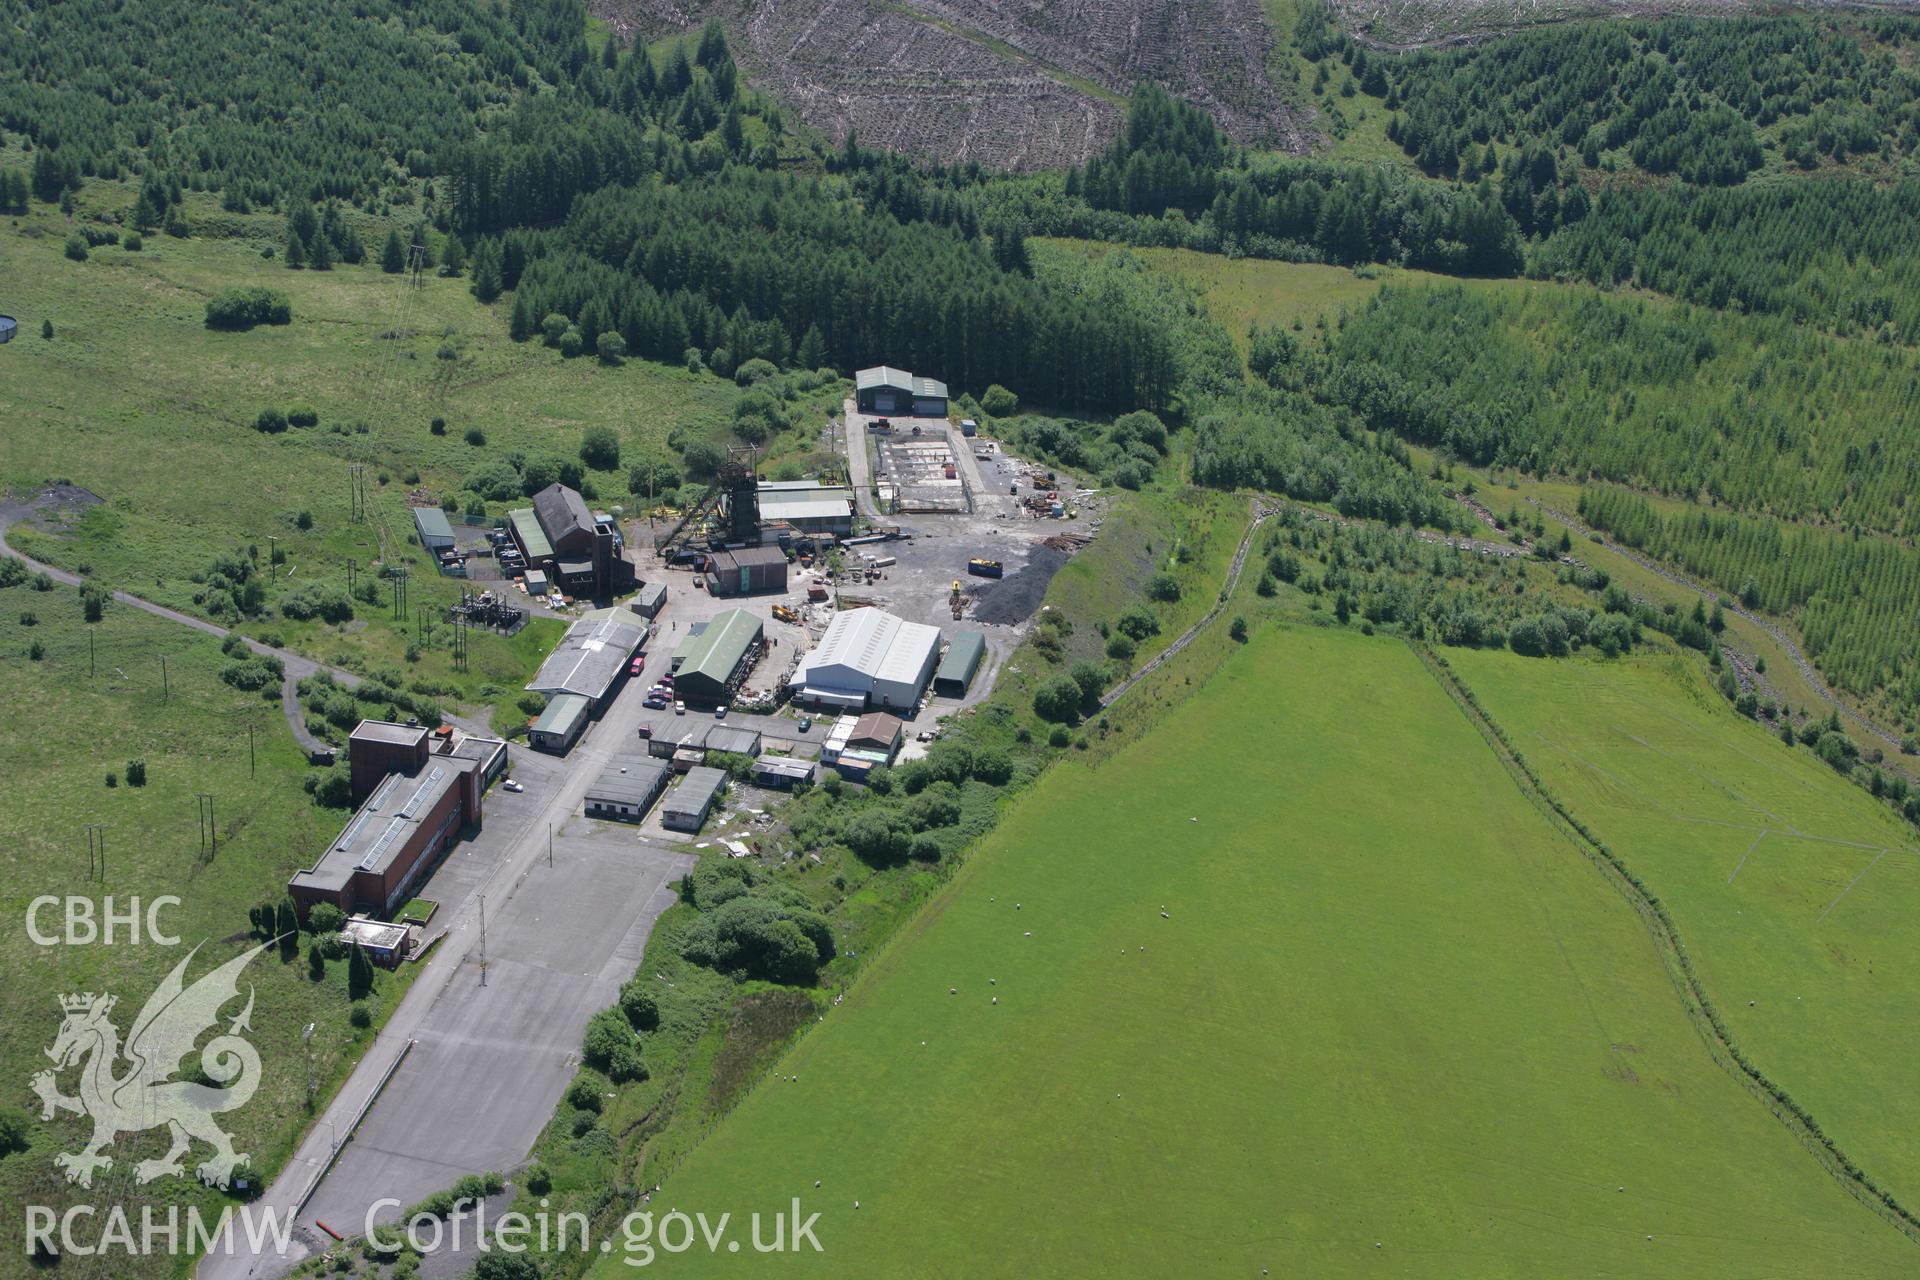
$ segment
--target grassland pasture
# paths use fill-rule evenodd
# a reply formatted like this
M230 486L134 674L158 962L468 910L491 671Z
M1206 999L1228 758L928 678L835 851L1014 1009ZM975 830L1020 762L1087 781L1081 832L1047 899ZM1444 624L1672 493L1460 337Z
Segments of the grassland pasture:
M943 894L653 1198L686 1210L750 1212L798 1198L821 1212L822 1255L685 1254L676 1271L857 1275L949 1274L1430 1274L1895 1275L1911 1269L1911 1245L1849 1198L1702 1048L1642 926L1601 875L1529 807L1460 714L1399 642L1317 629L1269 625L1145 738L1094 767L1065 762L1034 786ZM625 1274L616 1254L595 1275Z
M1851 1157L1904 1201L1920 1198L1920 1148L1911 993L1920 977L1920 945L1909 926L1920 906L1920 852L1907 825L1802 748L1791 748L1734 712L1683 663L1661 658L1548 665L1462 650L1448 659L1547 783L1667 904L1710 994L1748 1055L1813 1115Z

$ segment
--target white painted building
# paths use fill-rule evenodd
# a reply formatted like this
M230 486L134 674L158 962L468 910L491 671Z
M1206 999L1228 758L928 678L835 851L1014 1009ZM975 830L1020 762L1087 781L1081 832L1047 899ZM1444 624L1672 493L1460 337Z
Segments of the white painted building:
M838 613L815 648L797 667L790 683L796 697L824 706L861 710L872 706L910 711L929 684L942 639L938 627L910 622L876 608L865 607Z

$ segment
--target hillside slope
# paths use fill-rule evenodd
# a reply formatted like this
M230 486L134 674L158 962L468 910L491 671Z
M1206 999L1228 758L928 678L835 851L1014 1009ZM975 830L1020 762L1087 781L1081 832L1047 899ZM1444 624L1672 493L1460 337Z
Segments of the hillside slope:
M1120 127L1124 96L1138 81L1153 80L1207 109L1237 138L1304 152L1311 135L1277 94L1264 69L1271 38L1259 0L1200 0L1181 8L1133 0L1075 0L1045 8L993 0L829 0L819 7L782 5L766 0L595 0L593 11L624 35L651 39L720 19L756 84L793 104L809 123L839 140L853 129L862 142L936 159L1021 169L1056 167L1083 161Z
M941 897L675 1173L653 1202L713 1216L791 1202L819 1215L820 1254L687 1253L676 1274L836 1275L1620 1276L1893 1275L1912 1270L1912 1245L1850 1200L1781 1126L1706 1054L1637 918L1587 861L1539 817L1404 646L1347 632L1285 627L1260 632L1147 736L1098 766L1060 764L1023 798ZM596 1260L595 1280L632 1272L619 1254Z
M1343 30L1373 47L1408 49L1478 40L1549 22L1604 18L1653 18L1681 15L1707 17L1796 9L1850 9L1871 12L1913 12L1914 0L1806 0L1785 4L1751 0L1329 0Z

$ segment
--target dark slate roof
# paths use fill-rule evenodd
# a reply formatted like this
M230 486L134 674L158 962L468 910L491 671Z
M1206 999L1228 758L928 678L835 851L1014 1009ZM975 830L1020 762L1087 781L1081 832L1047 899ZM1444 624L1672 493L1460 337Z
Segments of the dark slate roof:
M578 491L556 483L534 495L533 502L537 519L556 552L574 549L584 540L590 546L594 530L593 518Z

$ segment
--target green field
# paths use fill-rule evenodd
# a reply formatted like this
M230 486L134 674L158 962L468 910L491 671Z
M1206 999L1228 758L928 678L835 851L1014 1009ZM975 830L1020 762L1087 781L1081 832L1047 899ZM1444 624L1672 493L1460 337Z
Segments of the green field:
M316 580L343 585L346 561L412 558L411 604L440 607L458 596L459 582L437 576L412 540L409 489L437 502L473 471L512 452L573 458L588 425L615 428L626 459L666 455L666 434L677 426L701 436L722 428L737 389L729 381L635 360L614 369L507 338L504 305L482 306L461 279L429 277L418 291L370 264L322 272L289 270L258 251L279 241L279 218L220 214L213 202L193 199L190 216L218 223L231 239L148 237L141 253L103 245L79 263L62 255L63 218L41 209L0 229L0 300L21 322L20 337L0 352L0 485L25 494L49 479L67 479L100 495L106 503L57 537L19 529L12 538L21 550L177 608L196 610L194 580L214 555L253 545L265 560L271 537L287 557L268 593L268 618L249 627L330 660L357 654L372 664L398 664L418 622L390 625L385 604L362 605L348 635L328 636L324 623L288 623L271 608L279 594ZM461 684L471 697L485 681L515 687L539 656L535 645L475 634L469 676L451 671L445 627L410 674ZM223 289L257 285L286 293L294 323L228 334L203 327L205 302ZM251 425L262 408L313 407L320 424L268 437ZM365 464L373 520L350 524L348 465ZM81 194L82 209L114 208L132 199L131 188L99 181ZM588 471L602 505L628 501L626 473ZM469 427L484 433L483 447L466 443ZM51 342L39 336L43 319L55 325Z
M1258 259L1237 259L1185 249L1131 247L1127 251L1151 267L1186 283L1196 291L1215 321L1225 328L1244 357L1250 325L1311 329L1322 315L1331 322L1342 310L1357 310L1387 281L1419 281L1439 279L1423 271L1391 267L1368 267L1364 276L1347 267L1309 263L1288 263ZM1097 259L1115 251L1113 246L1094 241L1064 239L1050 241Z
M1920 911L1920 859L1911 828L1803 749L1789 750L1763 729L1737 715L1684 664L1660 658L1550 665L1460 650L1448 659L1551 787L1665 901L1722 1016L1756 1065L1789 1091L1855 1161L1906 1203L1920 1198L1920 1108L1914 1066L1920 1047L1910 996L1920 975L1920 942L1910 925Z
M1591 865L1531 809L1457 710L1399 641L1269 626L1146 739L1096 767L1063 763L1026 795L938 901L669 1181L652 1207L743 1214L800 1199L822 1215L824 1254L752 1259L758 1269L841 1275L1035 1274L1806 1275L1910 1275L1913 1246L1847 1196L1740 1085L1708 1059L1640 922ZM672 1262L697 1273L731 1261L696 1251ZM627 1274L615 1256L596 1275Z
M299 785L305 763L274 701L240 693L218 679L225 660L213 638L119 605L109 605L94 634L93 672L77 593L64 587L42 593L22 585L0 590L0 688L6 689L0 756L9 802L0 815L0 973L1 1076L10 1083L0 1106L32 1108L31 1149L0 1158L0 1198L58 1206L91 1198L63 1181L51 1160L55 1152L79 1150L89 1132L85 1121L68 1115L43 1125L28 1085L61 1021L59 995L105 990L119 997L113 1019L124 1036L160 978L198 945L188 981L247 948L248 907L282 898L287 875L308 863L337 827L340 813L316 807ZM331 963L323 983L310 980L304 952L286 963L272 951L253 961L243 977L258 993L251 1025L264 1072L259 1091L226 1125L260 1171L278 1166L307 1122L301 1027L315 1021L314 1064L323 1098L341 1081L374 1033L350 1027L344 963ZM110 894L124 912L130 899L175 894L182 902L156 919L181 945L130 944L123 931L113 944L36 946L26 930L29 901L45 894L89 897L99 911ZM161 1154L163 1135L122 1137L109 1151L117 1163L94 1183L136 1216L142 1203L193 1202L215 1210L227 1197L172 1178L142 1189L128 1180L133 1161ZM218 850L202 857L197 793L213 795ZM86 823L104 824L105 878L89 878ZM20 1214L0 1214L0 1249L16 1260L24 1252ZM382 977L372 1004L377 1017L392 1006L409 974ZM134 757L147 763L146 785L128 785L125 766ZM58 906L38 919L42 932L61 933ZM253 728L257 758L250 768L248 728ZM75 1091L71 1071L61 1081L64 1092ZM43 656L26 656L37 639ZM210 1154L196 1146L192 1163Z

